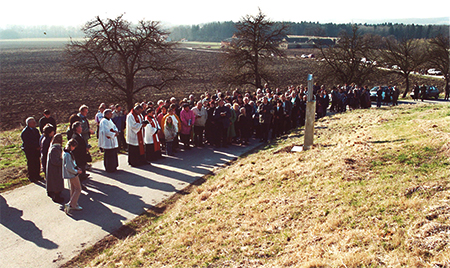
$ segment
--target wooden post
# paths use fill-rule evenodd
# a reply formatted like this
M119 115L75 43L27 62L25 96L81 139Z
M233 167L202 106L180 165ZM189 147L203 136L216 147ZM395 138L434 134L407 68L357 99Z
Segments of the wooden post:
M304 141L303 150L308 150L312 148L314 137L314 130L315 114L316 104L314 99L313 90L313 78L312 74L308 74L308 89L307 102L306 111L305 126Z

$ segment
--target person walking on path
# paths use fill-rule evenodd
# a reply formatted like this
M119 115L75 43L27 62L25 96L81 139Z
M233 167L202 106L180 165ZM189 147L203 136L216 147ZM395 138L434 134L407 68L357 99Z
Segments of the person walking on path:
M62 141L63 143L62 135L58 133L54 136L52 140L50 149L48 153L46 177L46 189L48 194L54 202L59 203L64 203L64 198L60 195L64 187L63 179L62 148Z
M21 134L22 144L21 148L24 152L26 156L27 161L28 177L31 182L35 182L44 179L40 175L40 147L39 143L40 137L39 131L36 127L36 120L32 117L28 117L26 120L26 127L22 130Z
M103 149L104 155L104 165L106 172L116 172L118 165L118 137L119 131L117 127L111 119L112 117L112 110L106 109L103 113L103 117L99 124L99 137L98 146Z
M79 143L74 139L68 140L68 142L64 150L63 159L63 175L64 179L68 179L70 186L70 201L64 206L64 210L66 214L70 215L71 210L82 210L82 207L78 205L78 201L81 194L81 185L78 175L82 174L82 170L76 166L74 157L72 153Z

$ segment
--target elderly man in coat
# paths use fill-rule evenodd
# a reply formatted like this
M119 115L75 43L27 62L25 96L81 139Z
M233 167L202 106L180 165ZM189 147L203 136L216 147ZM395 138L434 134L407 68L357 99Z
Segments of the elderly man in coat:
M28 171L28 177L31 182L35 182L44 179L40 175L40 148L39 141L40 137L39 130L36 128L37 124L33 117L26 118L26 127L22 130L21 134L22 144L22 149L26 155Z

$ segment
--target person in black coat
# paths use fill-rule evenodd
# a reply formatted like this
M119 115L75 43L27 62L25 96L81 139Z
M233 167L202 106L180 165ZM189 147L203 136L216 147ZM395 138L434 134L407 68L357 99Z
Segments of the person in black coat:
M286 133L291 129L291 117L292 107L292 103L289 99L288 100L284 94L282 96L281 94L281 99L284 113L284 117L283 130L282 129L284 135Z
M53 125L49 124L47 124L43 129L43 133L39 140L40 146L41 159L42 167L45 175L46 173L47 161L47 157L51 142L55 133L55 131Z
M260 141L263 142L267 142L269 137L269 132L272 125L272 123L274 111L272 104L270 103L269 102L267 97L263 97L263 103L258 107L259 121L260 124L262 137Z
M240 141L242 145L244 145L248 144L250 138L252 133L252 118L247 116L247 111L245 107L241 107L240 112L240 114L237 119L236 123L236 127L240 134Z
M36 120L32 117L26 118L26 123L27 127L24 128L21 133L22 145L21 147L25 154L27 159L28 177L31 182L35 182L44 179L40 175L40 146L39 142L40 136L39 131L36 127Z
M304 95L302 100L299 101L299 122L301 127L303 127L305 125L306 119L306 113L307 99L307 95Z
M219 146L227 147L226 142L227 144L227 130L231 123L230 119L231 117L231 112L229 108L225 106L224 107L224 102L221 98L218 102L218 106L214 111L213 116L216 129L217 133L215 144L216 147L221 147Z
M213 145L216 139L215 136L214 125L215 127L213 115L216 107L215 106L215 101L213 100L207 104L207 108L206 108L208 116L205 124L205 136L206 142L210 144L211 145Z
M45 109L43 115L44 113L44 116L40 118L39 123L39 129L42 135L43 133L43 129L47 124L51 124L54 128L54 129L56 133L57 124L56 126L56 121L52 116L51 118L51 114L50 110Z
M420 96L422 103L426 97L427 92L426 92L427 90L425 85L422 85L420 88Z
M301 106L300 108L301 101L300 97L294 92L291 96L291 108L292 106L291 113L291 128L296 128L298 125L299 118L301 114Z
M283 132L283 128L285 117L284 109L283 107L283 103L281 100L277 100L276 104L276 108L274 109L273 130L273 137L276 138L281 136Z
M377 91L377 107L380 108L381 106L382 101L383 97L382 95L383 91L381 86L380 85Z
M82 180L86 179L90 176L86 173L86 166L88 158L87 151L88 153L88 147L82 135L82 131L83 131L81 122L77 122L73 123L72 128L74 132L72 139L76 140L78 144L78 145L72 152L74 156L77 165L82 171L82 173L78 177Z
M419 100L420 90L420 88L416 82L413 88L414 96L413 94L413 99L415 100Z

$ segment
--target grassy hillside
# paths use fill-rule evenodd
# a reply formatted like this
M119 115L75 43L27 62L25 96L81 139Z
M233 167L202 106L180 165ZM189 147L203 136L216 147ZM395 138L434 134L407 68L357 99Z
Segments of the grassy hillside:
M141 224L141 231L92 256L89 263L77 263L91 267L190 267L194 266L225 267L272 267L293 266L306 267L431 266L442 267L450 264L450 106L415 105L381 109L359 110L322 119L316 125L316 146L311 150L299 153L290 153L291 146L302 144L303 137L297 133L242 158L208 179L189 194L180 196L171 209L160 216Z

